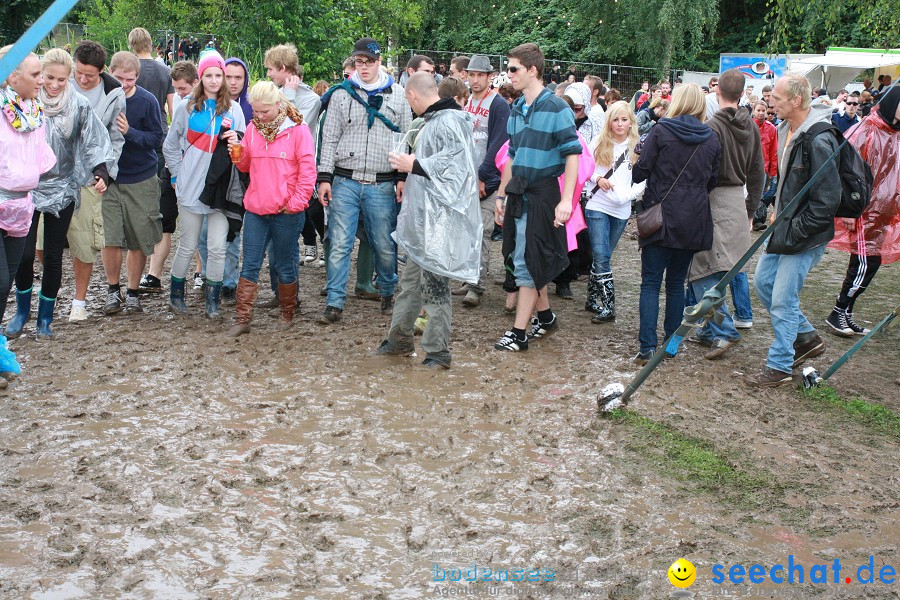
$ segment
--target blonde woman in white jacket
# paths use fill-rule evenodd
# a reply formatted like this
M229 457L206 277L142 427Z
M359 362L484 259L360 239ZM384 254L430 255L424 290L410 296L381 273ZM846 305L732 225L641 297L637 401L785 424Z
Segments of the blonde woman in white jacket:
M645 183L636 184L632 183L632 165L636 160L634 149L639 140L636 118L629 104L624 101L617 101L607 108L605 123L599 134L589 145L595 159L595 169L588 184L589 193L585 214L593 256L592 270L589 281L585 309L594 313L592 320L595 324L615 320L615 289L610 263L611 256L624 230L631 213L632 202L644 192Z

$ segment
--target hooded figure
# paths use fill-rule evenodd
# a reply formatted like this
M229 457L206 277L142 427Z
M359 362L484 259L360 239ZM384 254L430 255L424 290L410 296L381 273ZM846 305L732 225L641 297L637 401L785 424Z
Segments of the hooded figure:
M240 58L232 57L225 60L226 67L230 64L238 64L244 69L244 80L243 87L236 101L240 106L243 112L245 119L245 123L250 123L253 116L253 111L248 98L249 80L249 73L247 65Z
M480 253L482 228L474 144L471 133L473 124L467 114L450 106L453 99L446 99L437 103L424 114L425 124L418 136L416 144L416 161L424 173L414 170L413 175L408 178L401 210L398 216L394 239L413 261L429 272L475 284L479 277Z

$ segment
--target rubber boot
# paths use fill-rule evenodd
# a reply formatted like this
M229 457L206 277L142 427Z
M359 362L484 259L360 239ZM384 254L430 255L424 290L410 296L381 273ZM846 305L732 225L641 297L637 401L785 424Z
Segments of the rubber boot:
M361 241L360 242L357 258L357 275L355 287L355 295L361 299L374 300L380 300L380 293L372 284L373 275L375 267L375 258L374 251L369 243Z
M221 321L223 318L219 311L220 301L220 297L222 286L222 282L214 282L207 280L207 284L205 292L206 310L206 317L215 321Z
M21 369L14 353L7 348L7 337L0 335L0 376L6 381L12 381L21 373Z
M601 275L597 274L592 271L589 277L587 289L587 297L585 305L585 310L595 313L601 313L603 308L599 301L601 288Z
M281 312L281 321L279 329L286 330L292 326L297 303L298 280L288 284L279 284L279 296Z
M251 329L250 324L252 317L253 304L258 292L258 284L244 278L239 278L236 294L235 324L229 331L230 336L237 337L245 333L249 333Z
M601 323L613 321L616 317L615 310L615 293L612 273L608 272L600 275L600 297L601 311L596 314L592 317L592 323Z
M50 326L53 316L56 299L50 299L45 297L39 293L38 314L36 324L36 336L38 340L43 339L48 339L53 336Z
M172 274L170 282L170 295L169 306L172 311L179 315L186 315L188 312L185 302L185 279L176 277Z
M12 339L18 338L22 334L25 324L29 321L30 315L32 292L33 288L29 288L27 291L16 291L16 313L8 322L6 326L5 333L7 338Z

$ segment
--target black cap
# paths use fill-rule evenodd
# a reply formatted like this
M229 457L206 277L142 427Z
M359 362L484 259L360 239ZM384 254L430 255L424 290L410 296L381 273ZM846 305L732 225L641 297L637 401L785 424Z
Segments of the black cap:
M365 56L374 60L380 59L381 55L380 46L376 40L367 37L359 39L355 44L353 56Z

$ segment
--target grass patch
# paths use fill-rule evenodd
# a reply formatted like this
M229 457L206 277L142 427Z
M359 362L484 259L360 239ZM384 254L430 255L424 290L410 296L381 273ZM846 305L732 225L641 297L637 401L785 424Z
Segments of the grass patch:
M739 506L749 508L772 504L773 496L782 497L784 490L770 473L741 466L735 459L735 454L723 452L708 440L686 435L664 424L624 409L616 409L608 415L616 422L628 426L632 432L628 437L627 447L645 457L665 475L694 484L704 491L720 494L727 500Z
M833 388L826 386L820 386L803 391L806 397L814 401L847 414L856 422L866 426L871 430L877 431L900 441L900 417L884 406L866 401L857 397L849 399L841 398Z

